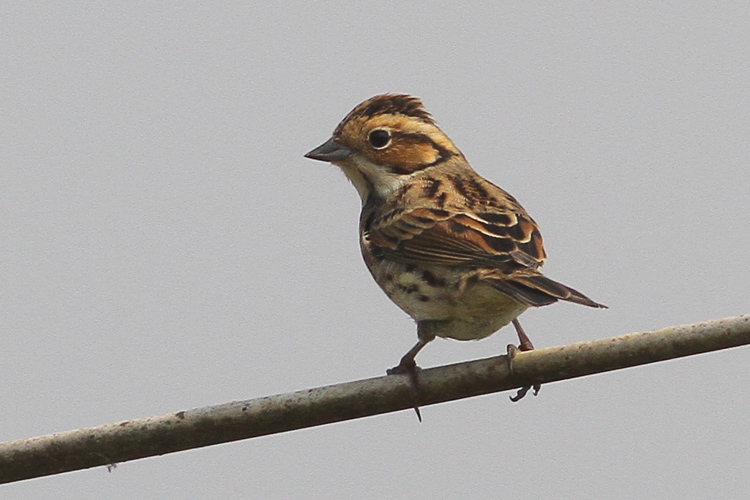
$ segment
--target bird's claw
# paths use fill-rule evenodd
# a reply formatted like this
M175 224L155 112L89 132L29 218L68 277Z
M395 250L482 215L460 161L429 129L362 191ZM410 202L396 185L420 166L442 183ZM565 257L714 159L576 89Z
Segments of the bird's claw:
M533 388L533 392L534 396L537 396L542 385L537 383L532 386L527 386L520 388L515 396L510 396L509 399L513 402L517 402L525 397L529 390Z
M405 374L409 376L410 385L412 390L413 407L417 416L419 421L422 422L421 414L418 403L419 397L419 383L418 374L421 369L413 359L407 360L402 359L399 365L386 370L387 375L398 375Z
M517 402L525 397L529 390L533 389L534 396L537 396L541 388L541 384L537 383L536 384L525 386L519 389L515 396L511 396L509 399L513 402ZM507 347L507 354L509 373L511 377L515 377L512 362L518 351L525 351L524 346L516 346L510 343Z

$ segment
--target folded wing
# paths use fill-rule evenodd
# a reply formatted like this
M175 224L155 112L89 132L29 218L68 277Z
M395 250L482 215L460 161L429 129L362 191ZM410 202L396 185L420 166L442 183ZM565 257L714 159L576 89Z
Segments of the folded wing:
M522 209L514 210L506 208L485 207L481 210L462 212L426 207L409 210L392 210L373 220L365 228L364 240L376 252L390 259L406 263L417 263L435 266L458 267L484 270L481 274L483 280L500 291L529 306L547 305L558 300L565 300L593 307L604 307L577 291L542 275L539 271L546 257L540 232L535 222Z

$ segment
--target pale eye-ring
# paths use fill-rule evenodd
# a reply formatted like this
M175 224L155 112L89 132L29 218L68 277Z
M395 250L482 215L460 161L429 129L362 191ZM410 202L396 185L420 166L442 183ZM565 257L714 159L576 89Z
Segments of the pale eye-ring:
M386 148L390 144L391 140L391 135L389 131L384 129L375 129L370 132L368 136L368 140L371 146L375 149L380 150Z

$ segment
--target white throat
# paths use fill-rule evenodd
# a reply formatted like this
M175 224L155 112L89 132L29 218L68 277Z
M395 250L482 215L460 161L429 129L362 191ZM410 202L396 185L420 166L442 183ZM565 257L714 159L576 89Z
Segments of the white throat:
M345 174L355 187L363 203L364 204L371 194L381 198L386 198L406 183L409 177L408 175L398 175L387 171L382 167L374 164L359 155L355 155L342 162L335 163Z

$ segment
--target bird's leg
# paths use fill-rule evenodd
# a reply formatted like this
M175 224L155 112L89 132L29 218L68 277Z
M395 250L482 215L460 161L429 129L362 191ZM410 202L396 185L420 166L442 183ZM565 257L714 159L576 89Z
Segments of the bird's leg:
M402 357L398 365L386 371L387 375L406 374L409 376L412 392L413 406L420 423L422 420L418 402L419 397L418 390L418 371L420 368L416 365L415 358L416 354L429 342L419 339L417 343Z
M415 358L418 353L428 342L421 339L401 358L399 365L396 366L387 370L387 375L402 374L415 374L419 368L416 364Z
M420 422L422 421L421 414L418 403L419 397L419 387L418 372L422 369L418 367L415 361L416 356L429 342L435 338L434 334L428 333L429 321L420 321L418 324L418 342L401 358L400 363L396 366L387 370L386 375L407 374L410 380L414 405L414 409Z
M516 318L512 322L519 338L519 346L517 347L511 344L507 346L508 363L511 376L513 376L513 368L512 361L517 351L529 351L534 349L534 346ZM527 386L520 388L515 396L510 397L511 401L516 402L521 400L533 386L535 396L537 395L542 385L537 383L532 386Z
M522 351L529 351L535 349L532 343L517 319L513 319L512 322L516 330L517 334L519 338L519 344L518 349Z

